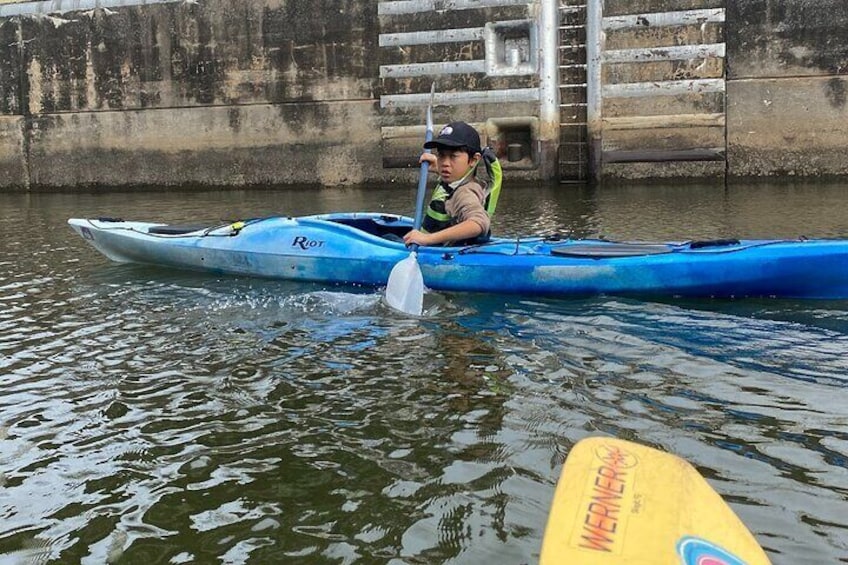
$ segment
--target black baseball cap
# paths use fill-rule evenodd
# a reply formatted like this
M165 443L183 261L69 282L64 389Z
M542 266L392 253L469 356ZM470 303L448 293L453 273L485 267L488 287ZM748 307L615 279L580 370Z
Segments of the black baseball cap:
M461 121L452 122L443 127L436 138L424 144L424 149L443 148L466 148L471 151L477 153L481 152L480 141L480 137L477 131L473 127L466 123Z

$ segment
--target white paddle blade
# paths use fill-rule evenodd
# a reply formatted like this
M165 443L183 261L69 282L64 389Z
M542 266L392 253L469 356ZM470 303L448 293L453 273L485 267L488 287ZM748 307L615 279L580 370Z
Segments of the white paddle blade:
M410 256L397 263L391 271L387 284L385 298L388 305L394 309L409 315L420 316L423 311L423 300L424 288L423 277L417 261L416 253L412 252Z

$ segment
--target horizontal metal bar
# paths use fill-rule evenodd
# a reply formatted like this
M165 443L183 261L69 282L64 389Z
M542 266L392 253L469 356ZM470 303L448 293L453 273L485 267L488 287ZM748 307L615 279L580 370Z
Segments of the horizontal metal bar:
M602 157L603 163L664 162L689 161L724 161L726 152L725 147L708 148L681 150L627 150L605 151Z
M627 15L621 16L611 16L603 18L603 30L616 30L634 28L644 29L651 27L666 27L686 25L699 25L705 23L720 23L725 21L725 8L704 9Z
M466 28L445 30L379 34L379 47L437 44L440 43L463 42L474 41L483 39L484 35L484 28L481 27L477 28Z
M529 102L539 102L540 93L538 88L524 88L520 89L511 89L484 91L468 91L441 93L435 93L433 101L435 105L464 105L494 103ZM426 107L430 102L431 95L429 93L411 94L385 95L380 98L382 108L409 107Z
M378 7L378 15L397 15L439 11L449 11L519 5L528 5L527 0L395 0L379 2Z
M422 76L452 74L486 73L486 64L485 60L472 60L470 61L436 62L390 65L385 65L380 67L380 78L417 77Z
M655 61L701 59L713 57L718 58L725 58L725 43L715 43L713 44L691 45L611 50L605 51L602 56L604 63L648 62Z
M637 130L657 128L716 127L723 127L725 123L725 114L721 113L685 114L643 116L609 117L603 119L604 130Z
M602 95L608 98L630 98L666 95L672 96L676 95L725 92L725 79L694 79L693 80L665 81L613 84L603 86Z
M151 4L160 4L180 2L185 0L43 0L45 1L23 2L0 5L0 18L23 15L54 14L92 10L98 8L104 9Z
M381 127L381 139L385 141L410 139L411 138L418 142L423 138L426 130L426 126L422 124L417 125L401 126L387 126ZM469 122L470 125L479 131L485 131L485 123L481 122Z

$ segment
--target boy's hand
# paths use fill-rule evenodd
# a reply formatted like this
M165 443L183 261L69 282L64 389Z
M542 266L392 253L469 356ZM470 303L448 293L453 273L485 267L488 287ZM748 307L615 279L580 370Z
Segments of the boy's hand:
M423 152L419 160L419 164L423 164L426 160L432 168L438 163L436 157L433 153L427 152Z
M408 246L413 244L417 244L423 246L431 245L438 242L433 240L434 234L430 234L424 233L418 230L411 230L404 235L404 243Z

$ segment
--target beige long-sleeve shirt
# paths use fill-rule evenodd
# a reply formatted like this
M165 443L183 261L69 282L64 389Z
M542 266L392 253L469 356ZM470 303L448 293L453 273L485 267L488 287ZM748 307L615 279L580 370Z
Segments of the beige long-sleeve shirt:
M457 224L467 220L472 220L481 227L481 234L489 233L490 226L490 219L484 207L486 195L486 184L477 180L470 180L456 189L451 197L445 201L445 212L453 218L453 223Z

